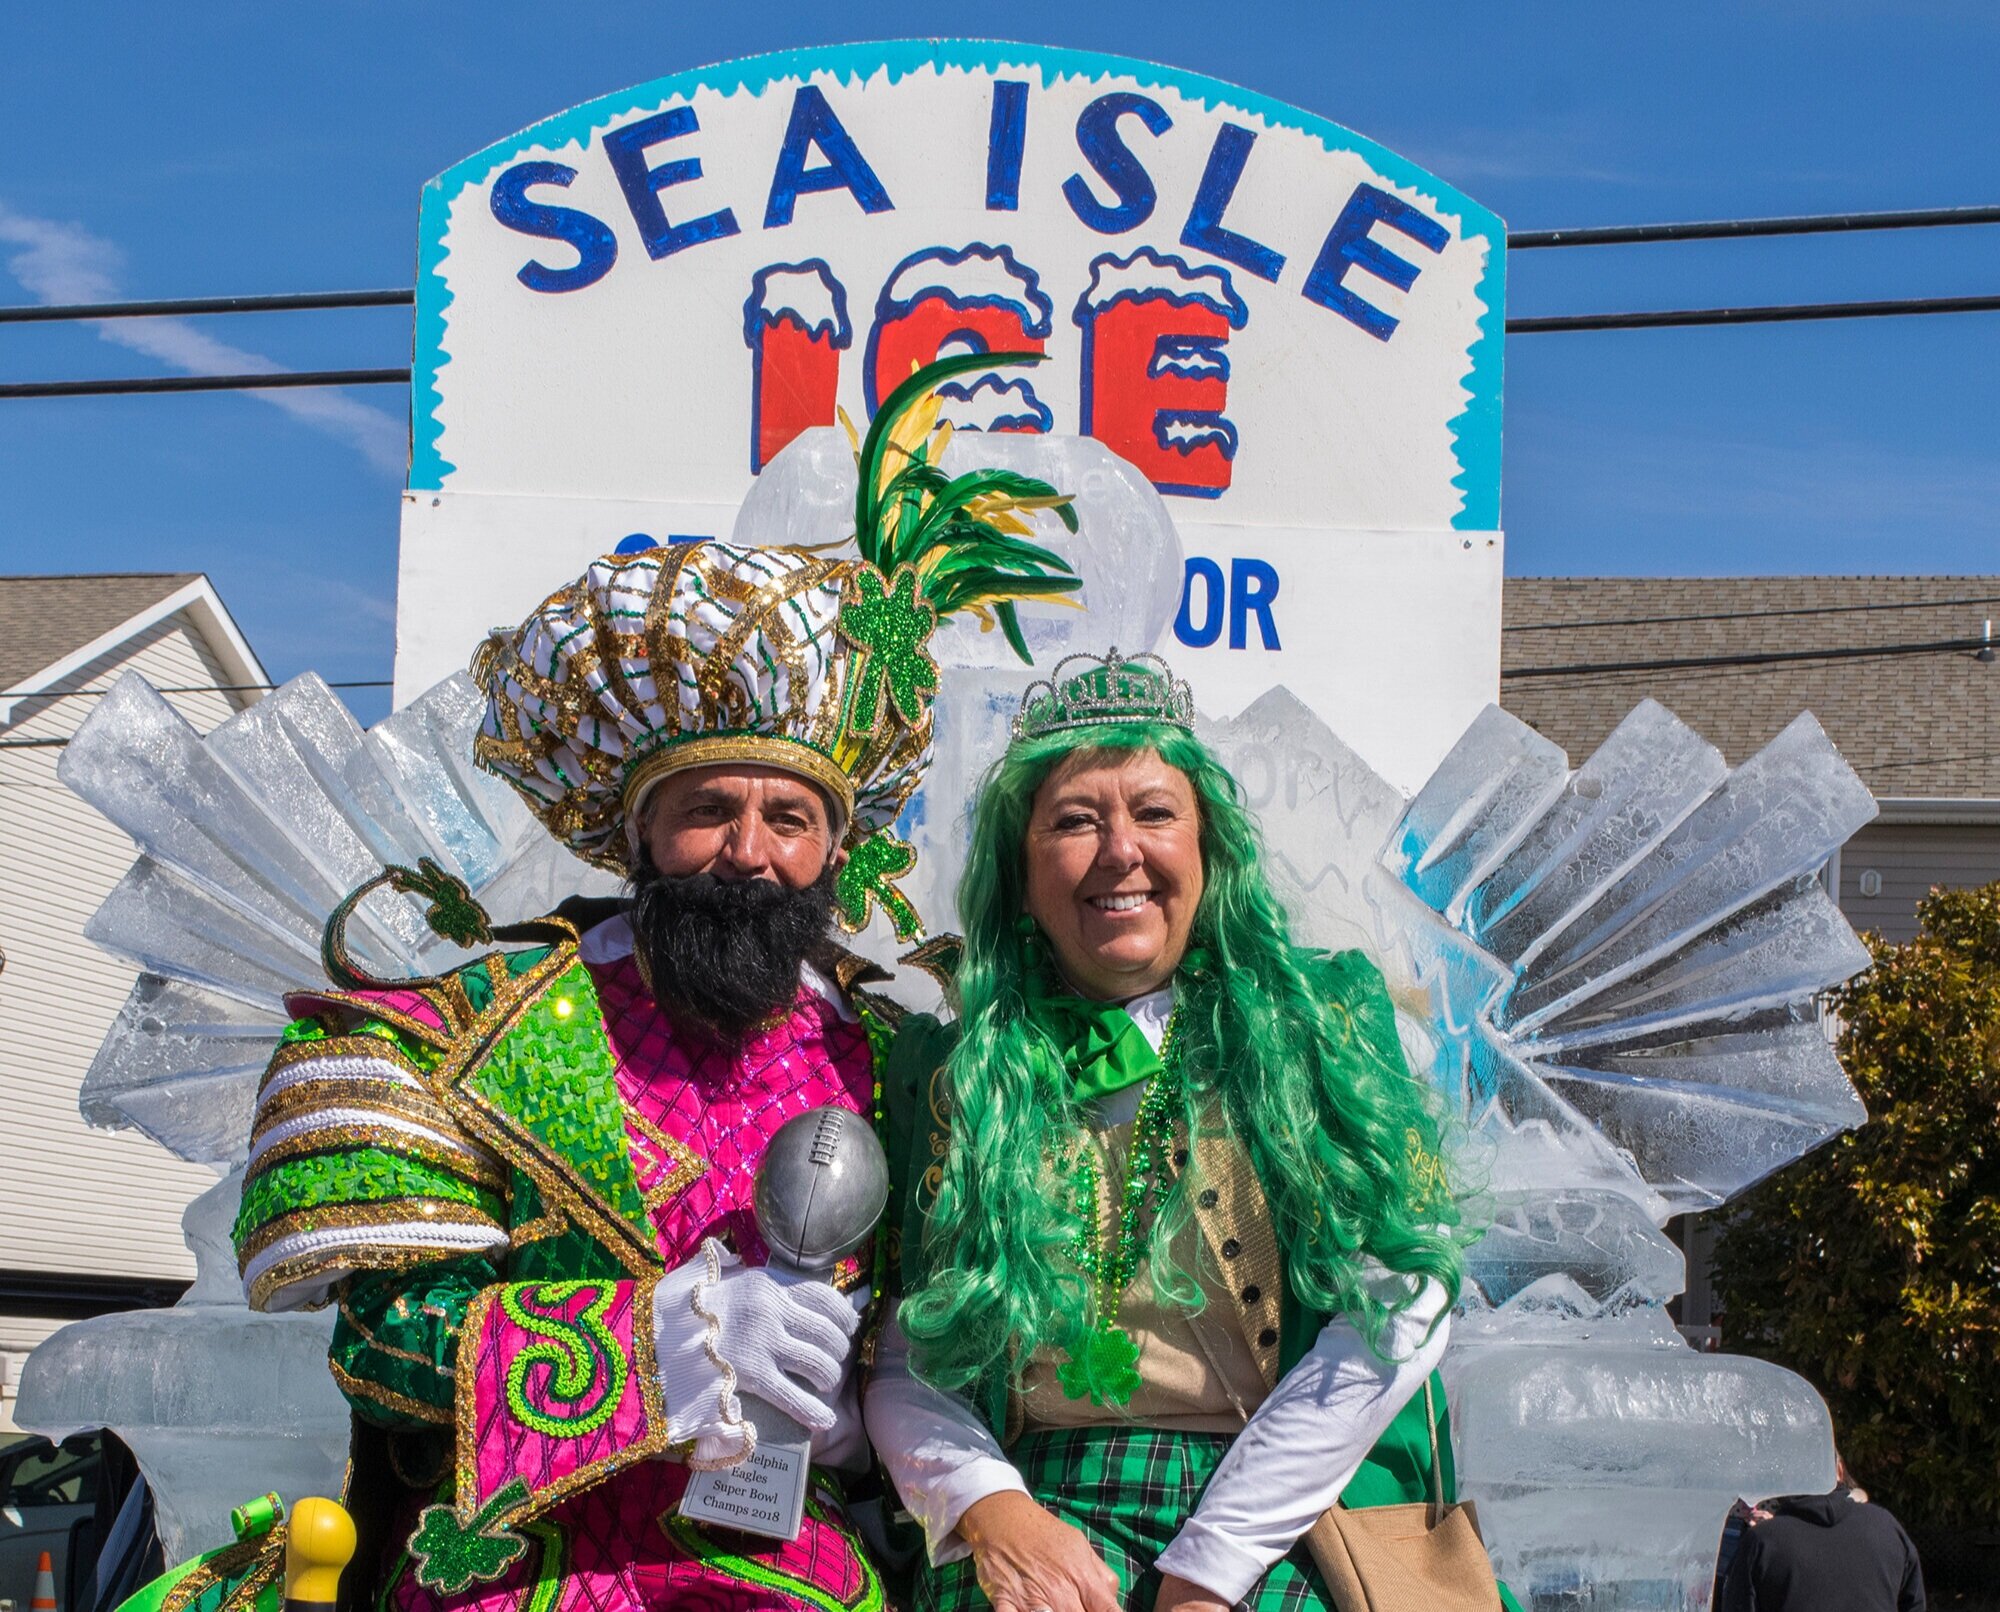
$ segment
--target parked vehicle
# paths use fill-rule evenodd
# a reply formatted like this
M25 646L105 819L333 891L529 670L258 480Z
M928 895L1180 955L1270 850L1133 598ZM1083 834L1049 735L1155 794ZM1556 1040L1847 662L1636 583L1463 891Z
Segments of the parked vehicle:
M0 1445L0 1600L11 1600L18 1612L31 1607L39 1556L46 1549L52 1558L59 1612L73 1612L80 1605L94 1561L94 1516L103 1463L102 1441L97 1434L69 1438L59 1446L44 1438L26 1436Z

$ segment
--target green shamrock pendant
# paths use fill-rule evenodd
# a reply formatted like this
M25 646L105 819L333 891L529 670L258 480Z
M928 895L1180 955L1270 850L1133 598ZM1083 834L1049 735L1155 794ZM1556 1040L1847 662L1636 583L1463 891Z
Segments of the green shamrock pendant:
M1088 1399L1093 1405L1125 1405L1142 1382L1137 1367L1140 1349L1128 1333L1118 1326L1100 1321L1084 1329L1069 1349L1069 1358L1058 1367L1058 1380L1065 1395L1072 1399Z

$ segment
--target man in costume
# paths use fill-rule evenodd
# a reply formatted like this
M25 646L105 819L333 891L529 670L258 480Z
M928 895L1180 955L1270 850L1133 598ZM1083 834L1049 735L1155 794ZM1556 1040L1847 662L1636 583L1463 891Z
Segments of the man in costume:
M1018 637L1011 600L1077 586L1013 511L1069 505L1048 485L1002 471L946 478L933 386L986 355L932 365L890 396L858 449L857 560L791 548L692 543L605 558L479 652L473 672L489 698L478 759L517 787L551 833L584 859L627 875L631 898L594 923L575 913L500 930L435 868L391 870L380 882L430 898L433 926L463 943L531 941L435 979L369 980L349 958L342 935L370 886L350 897L327 926L329 987L291 998L294 1022L263 1083L236 1238L252 1305L339 1304L331 1367L358 1420L353 1507L385 1542L373 1585L366 1543L349 1589L397 1609L843 1608L879 1605L881 1590L829 1485L816 1481L798 1539L777 1545L705 1529L676 1513L690 1469L742 1462L755 1448L738 1396L753 1393L812 1429L821 1466L858 1465L863 1449L848 1363L872 1267L854 1259L828 1283L784 1280L765 1270L751 1188L768 1140L785 1120L823 1104L871 1114L892 1008L867 997L868 965L829 942L828 917L858 930L878 904L906 934L916 917L893 884L914 854L889 831L929 764L935 670L924 645L939 616L966 608Z

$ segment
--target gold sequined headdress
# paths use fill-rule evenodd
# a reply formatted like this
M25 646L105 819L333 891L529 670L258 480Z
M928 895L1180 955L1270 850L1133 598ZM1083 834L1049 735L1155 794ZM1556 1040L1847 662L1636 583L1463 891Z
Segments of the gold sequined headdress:
M798 546L747 547L708 540L603 557L515 629L492 634L474 658L473 673L489 697L477 758L517 788L552 833L588 862L626 872L634 847L626 822L652 784L682 768L740 761L781 767L820 786L843 820L849 858L839 877L837 911L843 926L858 931L878 902L905 939L921 930L917 914L893 883L914 865L915 851L890 830L929 767L937 670L926 645L939 619L962 610L1003 631L1023 660L1029 659L1014 611L1016 600L1062 596L1080 584L1061 557L1035 544L1023 512L1049 508L1074 532L1070 499L1044 482L999 468L949 476L939 465L952 428L938 423L937 386L958 374L1012 360L1011 355L959 354L918 371L888 398L857 445L856 559Z

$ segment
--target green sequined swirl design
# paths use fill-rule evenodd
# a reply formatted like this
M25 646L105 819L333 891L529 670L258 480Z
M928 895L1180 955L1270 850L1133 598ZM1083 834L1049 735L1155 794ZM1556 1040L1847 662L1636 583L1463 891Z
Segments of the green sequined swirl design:
M542 1341L519 1348L509 1363L506 1382L507 1409L518 1422L553 1438L576 1438L592 1433L609 1420L621 1399L632 1367L622 1345L603 1320L618 1293L617 1285L579 1281L513 1283L502 1287L500 1301L507 1319ZM595 1295L573 1320L527 1307L531 1304L559 1311L580 1293ZM529 1399L528 1373L537 1366L547 1368L536 1387L538 1402Z

